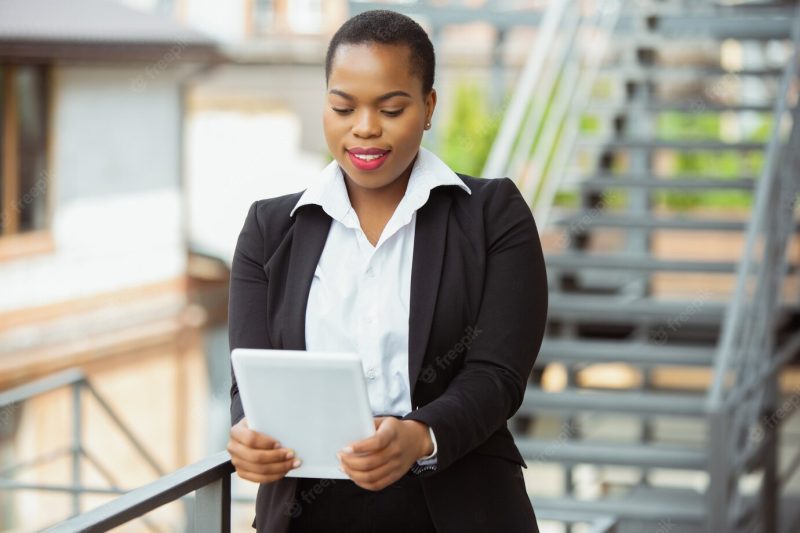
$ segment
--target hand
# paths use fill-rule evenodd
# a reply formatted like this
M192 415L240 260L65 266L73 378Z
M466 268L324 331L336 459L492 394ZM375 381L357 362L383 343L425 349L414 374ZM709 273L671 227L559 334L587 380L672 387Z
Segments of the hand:
M259 483L270 483L283 478L291 469L299 466L301 462L299 459L294 459L294 450L281 448L279 443L273 438L265 434L250 430L245 417L231 428L227 450L238 475L243 479Z
M340 460L342 470L358 485L368 490L376 491L384 488L402 477L418 459L432 453L433 445L426 424L413 420L402 420L392 417L375 417L376 432L371 436L350 445L351 452L344 448L337 456Z

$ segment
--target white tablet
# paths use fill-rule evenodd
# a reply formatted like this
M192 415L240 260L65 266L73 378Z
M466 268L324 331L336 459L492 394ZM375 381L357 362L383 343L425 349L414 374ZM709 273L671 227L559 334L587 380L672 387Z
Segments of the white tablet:
M247 423L250 428L275 438L285 447L294 449L296 457L302 460L300 467L290 470L286 477L303 477L349 479L340 469L336 453L350 443L371 436L375 429L360 357L353 353L235 348L231 355L233 367Z

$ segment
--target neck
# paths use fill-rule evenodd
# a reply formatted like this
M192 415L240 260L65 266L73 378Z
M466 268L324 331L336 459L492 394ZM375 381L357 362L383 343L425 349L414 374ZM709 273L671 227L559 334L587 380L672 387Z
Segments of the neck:
M416 157L399 177L389 184L377 189L360 187L352 182L345 173L345 182L349 198L353 208L360 217L362 214L373 215L388 214L390 217L405 194Z

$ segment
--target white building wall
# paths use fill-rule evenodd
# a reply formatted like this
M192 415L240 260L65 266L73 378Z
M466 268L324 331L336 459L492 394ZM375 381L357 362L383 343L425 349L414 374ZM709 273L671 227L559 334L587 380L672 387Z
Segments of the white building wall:
M243 224L247 210L253 201L301 191L317 178L327 161L323 155L304 151L300 149L301 121L297 115L286 109L254 109L244 104L241 109L202 109L194 111L188 116L187 135L187 203L189 211L189 237L192 249L221 259L230 265L238 236Z
M180 185L180 156L181 95L178 84L169 70L145 78L145 83L136 82L146 67L103 67L95 65L57 67L52 127L54 131L51 170L47 180L54 207L52 230L55 252L0 262L0 312L42 305L171 279L185 272L185 262Z

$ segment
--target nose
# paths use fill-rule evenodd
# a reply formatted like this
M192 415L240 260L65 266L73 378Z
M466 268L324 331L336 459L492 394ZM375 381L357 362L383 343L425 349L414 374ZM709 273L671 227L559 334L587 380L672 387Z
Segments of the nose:
M378 136L381 134L381 129L380 122L376 114L369 110L363 110L357 117L353 127L353 134L358 137L363 138Z

